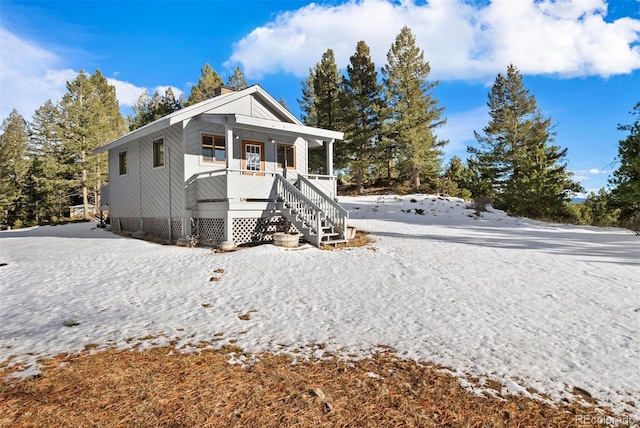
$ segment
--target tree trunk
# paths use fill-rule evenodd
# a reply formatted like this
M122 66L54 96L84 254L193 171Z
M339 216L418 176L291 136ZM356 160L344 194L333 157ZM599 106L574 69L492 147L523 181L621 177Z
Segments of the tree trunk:
M86 159L86 155L85 151L82 151L82 164L83 166L81 179L83 202L83 219L86 221L90 220L89 212L88 207L88 193L87 180Z
M362 194L364 190L363 181L363 174L362 169L358 169L356 173L356 178L357 194L360 195Z
M414 166L412 169L413 181L414 191L419 194L420 184L420 178L418 168Z

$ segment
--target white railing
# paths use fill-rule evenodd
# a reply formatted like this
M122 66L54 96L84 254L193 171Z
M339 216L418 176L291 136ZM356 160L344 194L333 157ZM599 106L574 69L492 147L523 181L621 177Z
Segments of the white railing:
M291 209L301 220L304 225L311 229L311 232L315 232L315 245L320 245L322 238L322 221L324 217L322 210L312 201L308 198L297 188L280 175L276 175L276 191L278 196L282 201L285 207ZM306 236L307 239L311 240L312 236Z
M298 188L305 197L310 200L324 212L326 217L326 220L331 223L334 227L340 231L343 237L346 237L347 233L348 211L342 207L318 188L306 178L300 174L298 177Z
M337 198L337 180L335 176L326 175L310 174L302 175L316 186L319 190L327 195L333 199Z

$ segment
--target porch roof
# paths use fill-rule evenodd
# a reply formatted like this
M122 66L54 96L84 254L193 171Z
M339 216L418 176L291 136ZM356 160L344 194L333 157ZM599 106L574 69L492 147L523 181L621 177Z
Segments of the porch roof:
M182 109L154 121L94 150L92 153L96 154L116 148L142 137L182 122L198 117L206 121L215 121L210 117L218 117L231 122L243 128L258 129L269 132L291 135L296 135L300 137L317 141L331 139L342 139L344 133L305 126L292 114L257 84L240 91L223 94ZM216 109L245 96L252 96L256 97L269 106L283 121L256 118L235 114L215 114Z
M280 135L284 135L304 138L321 146L323 141L331 141L343 138L343 132L334 131L297 124L237 114L203 114L197 119L209 123L228 124L240 129L257 130L275 136Z

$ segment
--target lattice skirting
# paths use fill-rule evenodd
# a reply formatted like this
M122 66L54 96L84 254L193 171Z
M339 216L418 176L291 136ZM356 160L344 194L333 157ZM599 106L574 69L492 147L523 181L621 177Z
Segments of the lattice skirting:
M205 245L214 245L223 241L224 239L224 234L225 220L218 218L197 218L192 223L192 234L198 234L200 238L200 242Z
M265 218L233 218L233 241L238 245L249 243L266 242L272 241L272 234L279 231L284 231L288 224L284 218L280 216L273 216ZM293 233L297 232L295 226L289 224L288 231Z
M279 231L286 231L297 234L297 228L286 221L284 217L277 215L272 217L262 218L233 218L233 240L236 245L251 243L268 242L272 241L272 234ZM225 219L221 218L197 218L191 220L191 230L182 231L182 219L171 219L171 237L174 241L187 234L195 234L199 235L200 242L205 245L215 245L224 241ZM119 232L136 232L142 230L151 236L169 240L169 221L165 218L141 218L122 217L111 219L112 230Z
M169 240L169 223L167 218L148 218L123 217L119 218L111 218L111 226L114 231L119 232L136 232L142 230L151 236ZM175 240L183 235L182 228L182 219L171 219L171 236L172 240Z
M142 223L143 227L142 230L151 236L168 240L175 240L182 236L182 223L181 219L171 219L171 236L169 233L169 222L167 218L143 218Z
M112 218L111 221L112 228L119 232L125 231L128 232L135 232L140 230L140 218L123 217L119 218Z

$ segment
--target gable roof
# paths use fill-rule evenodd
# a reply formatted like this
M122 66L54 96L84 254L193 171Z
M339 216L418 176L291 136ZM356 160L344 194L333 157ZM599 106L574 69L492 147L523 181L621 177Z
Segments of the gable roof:
M93 154L97 154L120 146L142 137L205 113L215 114L215 109L242 98L251 95L257 98L270 108L274 114L280 118L282 122L266 119L261 119L263 125L275 130L279 129L292 132L306 130L303 134L320 138L342 139L344 134L334 131L322 130L318 128L307 127L263 89L258 85L253 85L245 89L235 92L225 93L181 109L162 117L94 150Z

